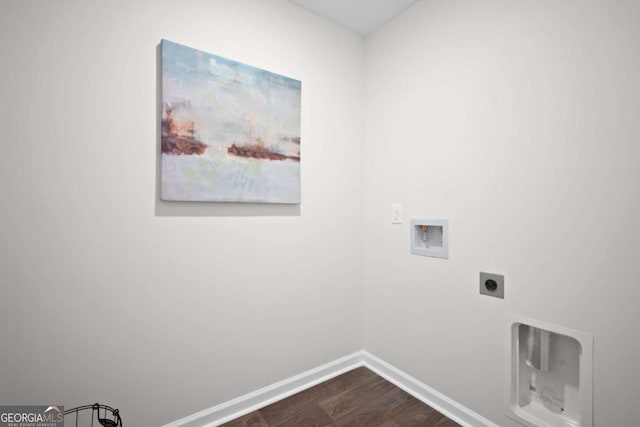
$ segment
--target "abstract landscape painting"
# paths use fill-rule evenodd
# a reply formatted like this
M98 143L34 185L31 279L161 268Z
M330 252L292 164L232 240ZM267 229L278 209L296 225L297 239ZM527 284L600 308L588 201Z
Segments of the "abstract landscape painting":
M275 203L300 203L300 132L301 82L290 78L194 49L162 39L162 118L161 141L161 199L169 201L197 201Z

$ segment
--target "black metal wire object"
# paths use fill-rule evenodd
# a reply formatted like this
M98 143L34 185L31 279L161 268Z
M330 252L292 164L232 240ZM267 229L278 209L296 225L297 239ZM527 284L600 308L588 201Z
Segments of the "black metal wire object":
M92 405L86 405L66 410L64 412L65 417L70 414L75 414L75 426L79 427L78 421L80 412L91 410L91 427L94 427L94 418L98 421L99 425L105 427L123 427L121 416L120 418L119 410L108 406L96 403ZM103 413L103 417L101 417L101 410Z

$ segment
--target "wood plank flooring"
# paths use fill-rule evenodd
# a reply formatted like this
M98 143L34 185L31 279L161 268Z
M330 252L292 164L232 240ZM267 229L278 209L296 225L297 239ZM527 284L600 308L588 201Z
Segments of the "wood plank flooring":
M222 427L437 427L453 427L459 425L366 368L361 367L339 376L223 425Z

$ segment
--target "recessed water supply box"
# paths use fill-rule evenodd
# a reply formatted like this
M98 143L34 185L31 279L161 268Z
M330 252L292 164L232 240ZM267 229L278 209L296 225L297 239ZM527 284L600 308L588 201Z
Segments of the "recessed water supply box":
M593 427L593 335L550 324L514 315L508 315L506 348L508 349L505 402L505 415L525 426L532 427Z
M448 220L444 219L411 219L410 231L411 233L411 245L410 250L412 254L426 256L442 258L448 258L449 252L449 227Z

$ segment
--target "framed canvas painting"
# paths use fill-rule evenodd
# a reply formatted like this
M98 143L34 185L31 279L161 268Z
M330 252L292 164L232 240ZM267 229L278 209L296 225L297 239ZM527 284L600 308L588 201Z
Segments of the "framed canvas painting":
M185 201L279 203L300 204L300 148L301 82L297 80L165 40L161 41L162 62L161 179L161 199L168 201Z

